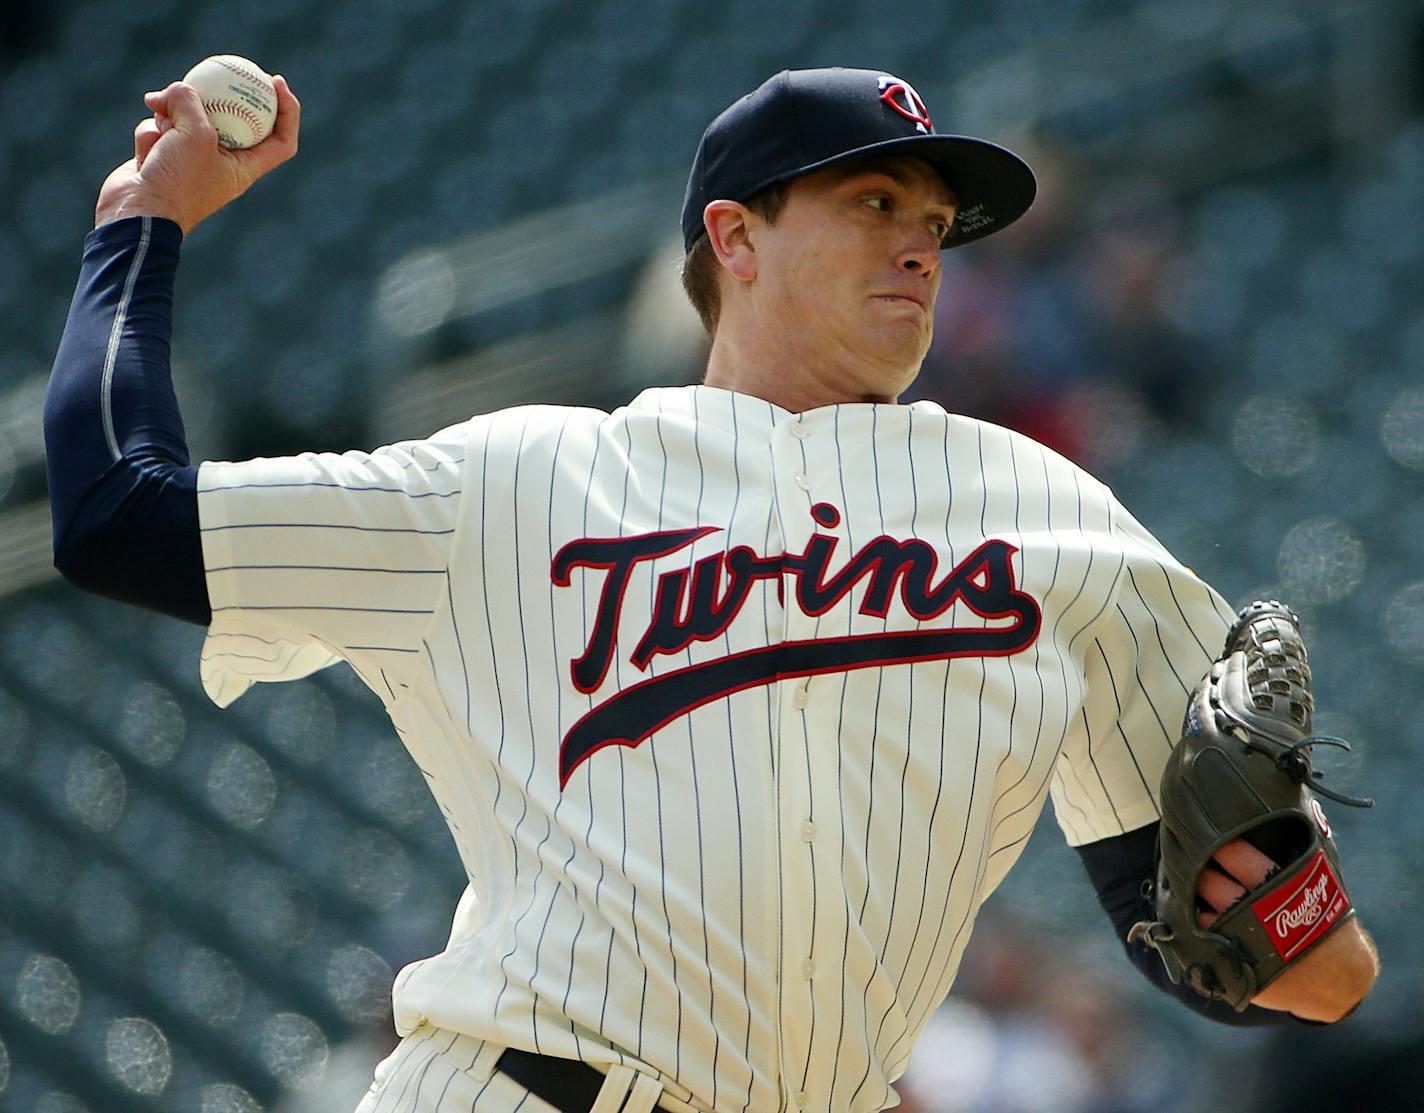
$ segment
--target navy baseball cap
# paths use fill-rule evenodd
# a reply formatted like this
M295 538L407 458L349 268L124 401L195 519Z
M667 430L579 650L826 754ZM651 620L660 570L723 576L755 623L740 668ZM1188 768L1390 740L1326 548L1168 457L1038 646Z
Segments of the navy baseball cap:
M782 71L723 111L705 130L695 156L680 220L687 250L704 231L703 211L710 201L722 199L744 202L768 186L850 159L877 154L914 156L934 165L957 196L959 209L943 247L957 247L1002 229L1022 215L1034 200L1037 184L1028 164L1007 149L981 139L937 133L922 99L907 81L876 70L832 68Z

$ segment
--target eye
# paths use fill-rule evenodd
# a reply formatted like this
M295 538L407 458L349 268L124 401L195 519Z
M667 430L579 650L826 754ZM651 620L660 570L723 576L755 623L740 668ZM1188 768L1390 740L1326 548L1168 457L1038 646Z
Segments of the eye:
M951 222L943 220L931 220L930 227L933 233L942 241L949 233L951 229Z
M865 203L878 211L889 212L892 207L891 199L887 196L883 195L877 195L863 199Z

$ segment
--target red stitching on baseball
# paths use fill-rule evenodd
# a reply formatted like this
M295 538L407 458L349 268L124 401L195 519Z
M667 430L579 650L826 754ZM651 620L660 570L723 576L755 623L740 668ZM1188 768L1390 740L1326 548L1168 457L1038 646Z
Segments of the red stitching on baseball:
M245 120L256 135L262 131L262 120L247 106L237 101L220 100L216 101L203 101L203 107L207 113L224 112L233 114Z
M265 75L221 59L214 59L223 67L240 76L248 79L265 88L270 83Z

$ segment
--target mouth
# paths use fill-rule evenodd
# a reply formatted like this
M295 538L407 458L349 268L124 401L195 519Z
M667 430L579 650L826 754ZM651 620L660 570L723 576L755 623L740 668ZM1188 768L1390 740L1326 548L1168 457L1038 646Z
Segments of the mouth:
M907 293L892 293L886 294L874 295L875 300L885 301L891 303L905 303L912 304L923 310L926 306L926 302L922 297Z

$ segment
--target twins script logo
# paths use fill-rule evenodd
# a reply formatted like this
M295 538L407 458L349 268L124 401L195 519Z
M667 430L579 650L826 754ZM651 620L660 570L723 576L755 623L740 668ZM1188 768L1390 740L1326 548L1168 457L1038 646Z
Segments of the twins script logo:
M897 113L915 123L917 131L929 135L933 130L933 124L923 100L911 85L901 79L887 75L877 77L881 100Z
M745 545L709 555L657 577L650 620L628 659L642 673L655 656L679 653L695 642L717 639L730 627L757 581L773 580L806 616L824 615L864 583L860 614L886 618L897 594L908 615L927 624L960 602L986 620L1012 620L1006 625L944 626L779 642L672 670L622 688L583 716L561 740L560 787L587 757L609 744L635 747L660 728L698 707L742 690L787 678L962 656L1001 656L1021 652L1035 641L1042 620L1037 601L1016 587L1011 557L1018 549L1003 540L988 539L937 581L939 554L925 541L876 537L832 571L839 538L817 530L803 552L761 557ZM602 686L613 661L623 604L634 569L643 562L671 555L718 531L713 527L697 527L616 538L582 538L565 545L551 562L554 586L569 587L577 567L604 573L592 631L582 654L571 662L571 677L577 690L590 694ZM828 503L817 503L810 512L817 525L828 530L840 524L840 511Z

